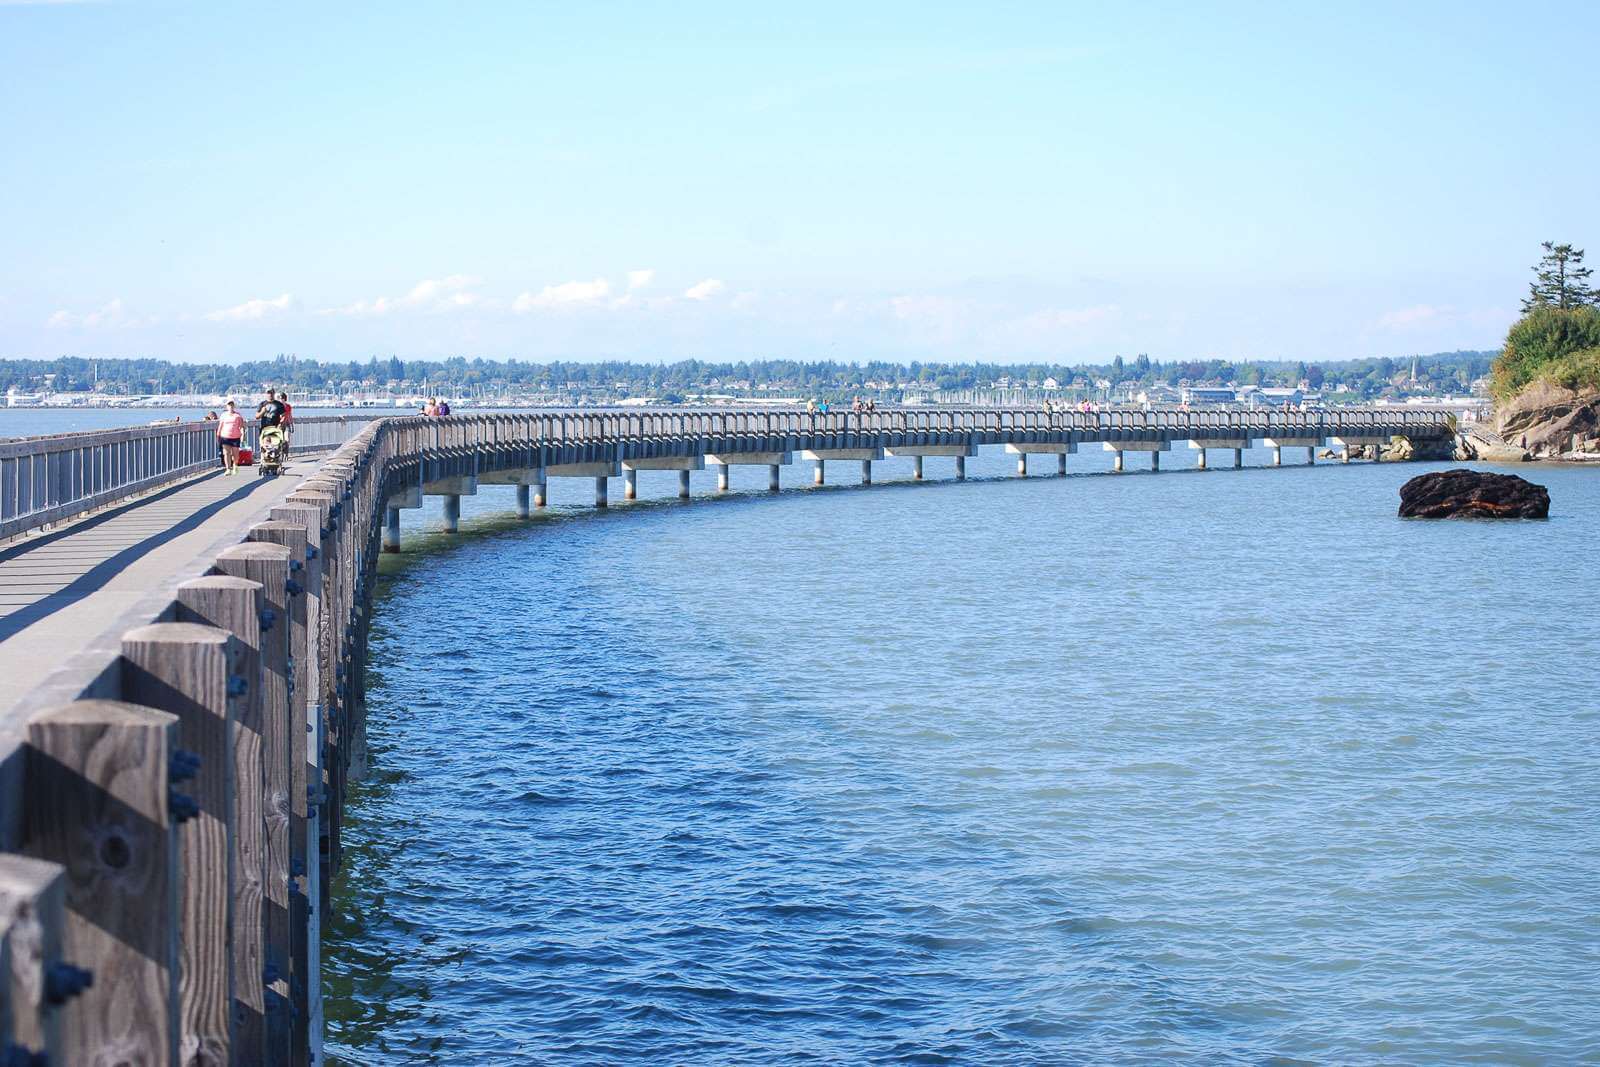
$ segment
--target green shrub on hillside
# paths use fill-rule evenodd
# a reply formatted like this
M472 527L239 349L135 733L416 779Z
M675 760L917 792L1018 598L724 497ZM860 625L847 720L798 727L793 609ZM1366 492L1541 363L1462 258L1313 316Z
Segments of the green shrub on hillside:
M1600 348L1590 348L1560 358L1542 368L1537 378L1571 390L1600 390Z
M1507 401L1534 380L1542 378L1562 384L1573 382L1568 388L1600 387L1600 355L1594 350L1600 350L1600 309L1588 305L1566 309L1544 306L1535 308L1511 327L1503 350L1492 366L1491 389L1498 400Z

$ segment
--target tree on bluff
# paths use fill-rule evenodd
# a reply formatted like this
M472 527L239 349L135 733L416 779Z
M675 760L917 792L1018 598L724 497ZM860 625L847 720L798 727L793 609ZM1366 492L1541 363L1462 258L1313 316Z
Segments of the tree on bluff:
M1523 302L1522 310L1526 314L1538 308L1548 307L1564 310L1600 303L1600 299L1587 282L1593 270L1583 266L1584 250L1574 248L1569 244L1557 244L1547 241L1542 244L1545 254L1534 268L1536 280L1530 284L1530 297Z
M1493 364L1491 382L1492 391L1498 399L1508 400L1536 379L1545 378L1572 389L1600 387L1596 374L1600 367L1600 309L1586 305L1564 309L1547 304L1534 309L1510 328L1503 351Z
M1536 278L1530 285L1530 295L1523 305L1524 316L1510 328L1502 351L1491 367L1491 391L1498 400L1508 401L1534 381L1542 379L1567 388L1583 390L1600 388L1600 298L1587 282L1593 271L1583 265L1584 251L1567 244L1542 243L1545 254L1534 269Z

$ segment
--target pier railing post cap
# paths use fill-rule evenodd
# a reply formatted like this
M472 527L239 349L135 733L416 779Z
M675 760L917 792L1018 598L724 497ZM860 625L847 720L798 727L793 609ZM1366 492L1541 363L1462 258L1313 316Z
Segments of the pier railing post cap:
M217 559L234 561L241 560L281 560L287 565L292 554L287 546L265 541L250 541L231 546L218 553Z

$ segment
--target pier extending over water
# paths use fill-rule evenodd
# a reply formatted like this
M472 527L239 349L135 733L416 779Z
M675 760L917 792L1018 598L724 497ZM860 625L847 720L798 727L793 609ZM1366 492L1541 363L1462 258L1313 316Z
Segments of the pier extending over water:
M800 459L825 483L828 461L860 463L864 482L878 459L911 456L918 478L930 458L959 479L979 446L1004 446L1026 475L1029 455L1055 455L1060 473L1081 445L1112 451L1117 470L1128 452L1145 453L1153 470L1176 448L1201 467L1214 449L1238 466L1245 448L1264 443L1281 464L1285 450L1381 446L1397 435L1419 442L1453 437L1448 415L1378 408L1305 413L901 409L862 414L763 410L568 412L344 421L305 431L296 449L325 448L303 473L232 502L240 509L207 547L180 560L140 598L51 657L32 657L30 686L13 708L0 707L0 948L0 1043L52 1054L52 1062L306 1063L320 1061L319 926L339 862L345 789L364 770L364 651L378 554L397 545L400 512L442 495L447 527L459 520L459 498L493 484L515 485L519 513L542 507L549 478L591 478L599 506L616 476L633 497L640 471L674 471L685 494L690 471L718 465L722 490L731 465L767 466L774 490L779 468ZM156 428L97 443L90 434L0 445L0 529L22 534L94 509L149 507L130 496L216 481L206 429ZM102 540L107 523L91 519L50 531L52 546L80 545L84 559L128 550ZM0 546L0 593L6 562L28 558L29 539Z

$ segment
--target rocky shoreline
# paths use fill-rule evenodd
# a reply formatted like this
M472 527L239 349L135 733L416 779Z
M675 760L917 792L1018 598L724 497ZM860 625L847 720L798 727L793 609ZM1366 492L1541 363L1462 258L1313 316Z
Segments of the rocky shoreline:
M1572 463L1600 463L1600 391L1574 391L1542 381L1533 383L1509 402L1497 407L1493 433L1469 430L1463 434L1458 458L1504 463L1538 461Z

